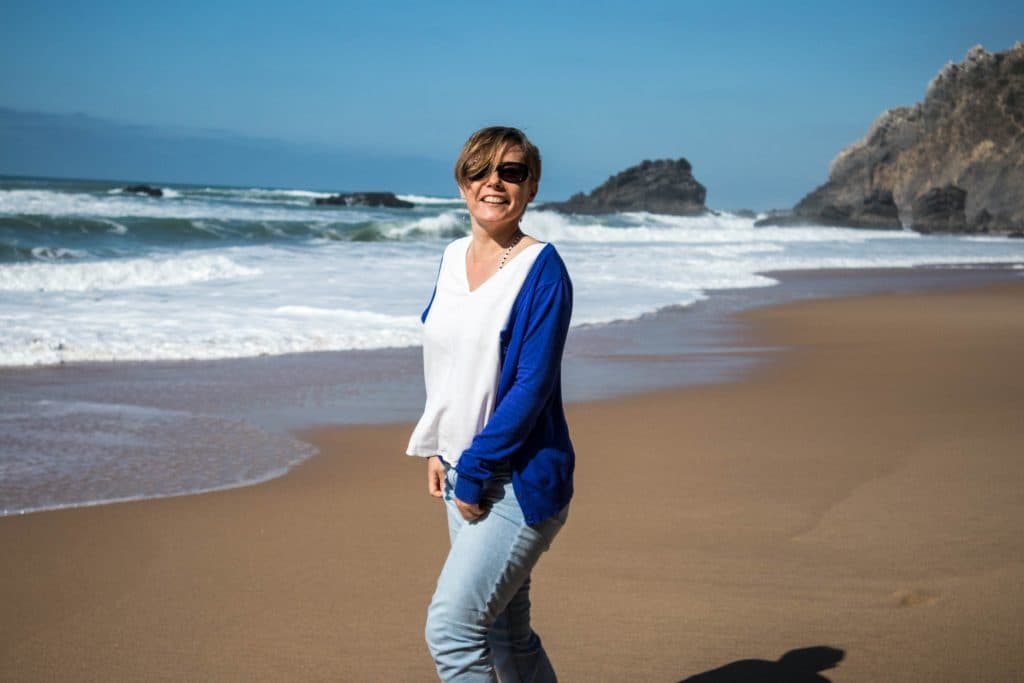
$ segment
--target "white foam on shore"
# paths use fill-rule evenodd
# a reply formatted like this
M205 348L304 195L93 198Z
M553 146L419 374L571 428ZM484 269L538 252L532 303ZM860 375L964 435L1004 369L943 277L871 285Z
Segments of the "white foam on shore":
M419 313L426 300L436 263L414 248L369 244L335 243L301 248L249 247L194 252L171 258L118 259L78 264L17 264L0 267L0 292L5 292L0 313L0 366L47 365L69 362L228 358L330 350L383 348L418 344L420 332Z
M219 236L227 230L219 219L258 218L259 233L281 235L281 240L260 246L179 250L168 247L135 257L61 263L63 257L81 255L58 243L37 254L55 262L0 264L0 365L56 364L60 362L222 358L313 351L379 348L419 344L419 316L430 295L444 243L470 229L466 209L441 197L406 211L319 210L305 204L320 193L303 190L228 189L182 190L182 197L168 202L130 196L31 190L0 190L0 212L82 215L109 223L114 235L134 232L113 217L139 210L192 220L192 227ZM637 212L604 216L572 216L530 209L524 217L524 229L539 239L556 243L575 283L574 325L632 319L665 307L691 305L719 289L771 286L775 281L762 273L777 270L904 267L1024 262L1024 240L927 236L905 231L878 231L807 226L755 228L753 219L726 213L684 217ZM347 242L351 222L369 225L387 239L375 242ZM294 232L307 235L330 230L323 238L293 239L285 223L273 223L268 216L318 227Z
M464 206L463 200L457 197L453 198L447 198L409 194L396 195L398 199L416 204L428 206Z
M254 277L261 273L258 269L239 265L225 256L201 253L167 258L143 258L112 260L83 263L23 263L0 266L0 292L83 292L95 290L132 290L151 287L174 287L190 283ZM51 257L61 258L59 252Z
M667 216L643 213L628 213L611 216L569 216L551 211L528 211L523 218L523 229L543 240L556 242L579 241L591 243L676 243L692 244L737 243L748 245L761 243L842 242L861 244L869 241L918 239L922 236L908 231L869 231L860 229L819 227L812 226L787 228L767 227L755 228L752 219L740 217L731 214L692 216Z
M206 310L192 306L166 305L149 314L123 300L109 300L110 314L104 317L98 312L101 308L82 301L69 301L66 314L8 316L6 330L0 336L0 357L3 365L49 365L71 362L221 359L335 350L368 349L411 346L420 342L419 316L392 316L357 310L310 311L307 307L282 307L231 312L215 307ZM130 317L121 309L132 308Z
M303 352L419 345L421 329L418 317L429 298L445 240L371 243L331 242L289 247L252 247L211 250L149 259L116 259L89 263L0 265L0 290L4 296L0 316L0 365L12 366L71 362L225 358ZM668 306L690 306L716 290L770 286L776 283L762 272L832 268L874 268L1019 262L1024 258L1024 245L1011 255L994 243L969 243L948 238L904 240L893 250L891 241L812 243L802 238L794 243L661 242L600 243L566 240L556 244L576 284L573 325L604 323L635 318ZM453 218L434 217L440 224Z

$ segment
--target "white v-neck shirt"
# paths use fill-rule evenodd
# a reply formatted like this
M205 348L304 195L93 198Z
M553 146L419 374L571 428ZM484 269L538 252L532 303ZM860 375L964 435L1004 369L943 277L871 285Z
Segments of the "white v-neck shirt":
M423 414L413 431L407 450L408 455L427 457L440 454L452 467L484 426L493 412L500 370L500 333L507 322L514 302L532 265L545 245L541 243L529 245L474 290L470 291L466 267L466 258L472 237L468 236L454 241L445 249L433 299L424 327L423 346L424 373L427 397Z

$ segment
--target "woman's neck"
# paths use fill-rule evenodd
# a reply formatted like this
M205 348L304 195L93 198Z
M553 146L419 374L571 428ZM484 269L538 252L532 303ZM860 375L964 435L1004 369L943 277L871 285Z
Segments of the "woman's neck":
M507 226L503 226L499 229L494 228L487 230L477 225L472 225L472 242L470 251L475 261L484 260L495 257L504 252L512 245L519 241L522 235L520 227L517 223Z

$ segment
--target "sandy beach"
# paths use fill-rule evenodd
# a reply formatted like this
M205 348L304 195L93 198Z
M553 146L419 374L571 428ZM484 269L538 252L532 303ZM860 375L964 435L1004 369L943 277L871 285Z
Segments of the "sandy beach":
M1014 681L1024 676L1024 419L1024 377L1019 356L1024 337L1023 283L949 292L881 295L794 303L742 313L750 345L779 350L740 380L570 405L569 420L578 456L576 492L568 525L534 575L535 621L563 681ZM426 494L423 462L402 455L410 424L318 428L301 434L322 452L278 480L223 492L0 518L0 681L431 681L434 673L422 639L423 614L447 544L442 507Z

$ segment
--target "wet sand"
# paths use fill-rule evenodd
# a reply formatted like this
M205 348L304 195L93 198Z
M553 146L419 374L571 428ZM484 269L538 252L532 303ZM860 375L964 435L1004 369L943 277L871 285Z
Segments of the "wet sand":
M787 679L841 660L820 674L832 681L1010 681L1024 669L1024 537L1019 530L1024 514L1024 375L1024 283L950 292L884 295L797 303L743 313L748 346L780 350L739 380L571 405L568 414L578 454L577 493L567 526L534 575L535 620L563 681L762 681L780 673L786 652ZM421 639L423 615L447 542L441 505L426 495L422 462L401 455L410 424L318 428L302 434L322 450L286 476L258 486L200 495L0 518L0 680L429 681L434 674Z

